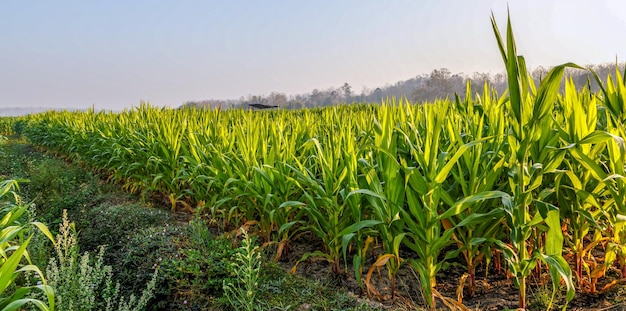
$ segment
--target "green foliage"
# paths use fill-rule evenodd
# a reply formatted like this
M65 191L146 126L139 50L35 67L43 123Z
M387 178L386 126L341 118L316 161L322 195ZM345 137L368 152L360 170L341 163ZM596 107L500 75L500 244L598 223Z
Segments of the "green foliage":
M130 235L132 235L142 229L153 227L161 228L169 225L173 220L171 216L168 212L161 210L147 207L134 203L129 203L122 205L118 205L112 206L108 204L102 204L91 209L83 210L77 222L77 229L81 234L80 240L82 249L89 251L97 250L100 245L106 245L109 253L123 252ZM110 259L113 254L106 256Z
M245 229L242 233L242 244L234 255L229 267L235 281L227 282L225 279L223 283L224 294L233 308L237 310L243 310L252 311L257 309L256 297L259 285L260 270L261 264L261 256L258 246L255 246L253 241Z
M558 207L544 201L554 189L542 187L544 175L552 174L563 162L563 152L557 149L559 140L545 135L554 128L550 114L557 98L559 86L566 67L581 68L573 64L566 64L554 67L536 90L527 72L524 58L517 55L510 19L507 26L506 49L495 21L492 15L493 28L507 70L510 95L507 108L511 112L507 138L512 155L508 164L509 182L513 196L502 203L510 234L511 246L498 243L510 265L520 292L519 308L526 309L526 279L539 260L548 265L553 286L553 298L558 288L559 283L563 279L567 285L567 301L572 300L575 294L570 267L562 255L563 237ZM546 242L543 249L539 248L529 253L528 239L543 233Z
M163 260L161 268L166 278L163 282L163 286L167 286L172 293L180 293L175 301L170 302L168 308L179 309L185 307L203 309L209 308L219 298L223 296L223 282L232 282L232 278L229 272L229 266L235 251L230 241L223 236L214 237L202 220L196 219L191 221L184 232L184 236L179 238L179 250Z
M113 272L111 266L104 265L103 260L105 252L105 247L101 246L98 253L92 258L87 251L80 256L75 225L69 222L66 211L64 211L55 246L56 254L49 262L46 272L50 285L56 289L56 304L59 309L71 311L106 310L144 310L153 296L157 279L157 271L152 277L139 299L132 295L126 300L120 293L120 285L112 281Z
M185 232L185 227L170 225L144 228L131 233L124 239L122 248L115 248L106 254L108 264L115 267L114 276L115 281L120 283L121 294L127 296L142 291L152 279L156 268L160 271L157 277L154 294L154 302L150 306L150 310L158 309L163 310L180 309L171 305L175 303L172 296L175 292L176 273L171 264L178 254L179 241L183 239Z
M25 145L16 143L14 140L9 140L0 145L0 160L0 175L10 177L16 179L28 179L27 168L29 161L33 161L25 153ZM22 197L27 194L27 190L23 186L21 190Z
M379 310L379 308L369 306L364 302L359 303L354 295L349 294L337 289L336 285L323 283L287 273L279 264L269 262L262 265L257 295L260 299L257 299L258 307L263 310L294 310L299 309L322 310L359 310L363 311L370 310Z
M29 243L33 237L32 229L36 227L48 238L53 241L53 237L44 224L38 222L22 223L29 205L22 202L20 196L15 192L18 188L18 180L1 180L0 185L0 284L0 308L7 311L16 310L27 304L31 304L44 311L53 311L55 307L55 295L53 287L48 284L43 274L37 266L32 264L27 249ZM19 276L30 272L35 273L41 282L34 286L21 286L15 282ZM37 294L32 290L39 290L44 300L37 299Z
M44 157L41 161L33 162L28 167L28 172L31 182L26 189L37 205L45 206L46 212L40 213L47 223L58 224L61 218L63 210L67 210L71 218L78 218L81 214L85 206L89 203L97 193L98 179L90 173L70 165L58 159L48 157Z
M33 147L19 141L13 140L3 146L4 155L0 154L3 161L0 161L0 173L15 178L25 178L31 181L22 187L24 197L35 204L40 210L39 214L40 220L48 224L58 225L64 209L68 210L70 217L78 218L87 206L91 206L99 201L100 183L99 179L89 172L77 167L72 166L60 159L35 151Z
M25 119L24 118L20 118L16 120L15 121L12 125L12 133L16 135L22 135L24 131L24 130L27 126L27 123Z
M0 117L0 134L6 135L10 135L14 134L14 127L16 122L18 118L14 117Z

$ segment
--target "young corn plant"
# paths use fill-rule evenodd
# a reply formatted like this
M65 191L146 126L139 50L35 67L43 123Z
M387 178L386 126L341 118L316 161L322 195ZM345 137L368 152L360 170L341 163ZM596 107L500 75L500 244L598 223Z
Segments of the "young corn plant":
M170 112L171 117L164 113L159 114L155 121L150 127L157 130L154 144L147 161L147 166L152 178L147 188L159 192L164 193L169 201L172 212L176 209L177 204L183 196L184 192L184 181L182 177L185 169L181 164L181 151L183 151L182 145L184 141L183 134L186 133L187 121L182 111Z
M536 92L527 72L524 58L517 55L510 18L507 22L507 38L505 46L495 20L492 14L491 21L498 45L507 70L509 93L508 109L509 113L509 127L507 138L510 150L509 169L509 182L513 195L511 202L505 202L503 207L510 235L510 246L498 241L498 246L502 249L519 288L519 308L527 309L526 288L527 278L539 259L548 265L553 286L553 298L562 278L567 286L566 302L571 301L575 293L570 268L562 255L563 239L558 208L550 203L543 201L546 197L546 192L537 188L542 185L543 175L551 172L559 167L562 157L556 152L545 157L544 162L535 161L530 157L532 149L538 144L543 145L549 138L544 134L552 132L550 113L554 106L565 67L579 67L571 63L554 67L542 81ZM545 245L543 249L535 249L530 253L528 241L541 223L547 227L545 234Z
M260 133L253 133L253 135L263 137L256 147L255 157L252 165L249 179L238 185L246 196L247 200L252 200L253 213L261 230L260 234L266 244L277 243L276 261L286 252L290 236L297 233L302 227L291 230L292 226L286 224L301 223L302 211L293 206L280 206L285 202L296 200L300 198L300 187L289 166L295 164L294 160L298 136L286 135L288 130L281 119L276 120L271 116L263 114L261 120L254 122L250 122L250 126L261 124L260 128L266 128ZM270 127L266 127L262 124L274 124Z
M14 127L17 122L18 122L18 118L16 117L0 117L0 134L6 135L10 135L14 134Z
M357 224L369 219L372 209L365 203L365 199L371 199L363 194L370 189L367 185L370 180L367 173L359 174L363 167L367 167L367 162L365 159L367 156L368 144L372 139L371 131L361 130L367 128L364 124L359 124L359 121L368 120L361 115L353 115L355 111L351 111L341 108L335 117L338 121L341 116L349 115L353 116L353 136L345 140L345 149L344 161L348 178L345 187L339 192L341 199L345 202L351 216L353 223ZM364 283L362 277L366 265L368 250L372 250L372 257L374 254L374 246L375 238L381 235L380 230L372 226L366 226L359 230L347 234L342 237L342 249L344 261L347 267L347 255L351 250L353 254L353 270L356 281L360 285L362 290L366 285L369 293L370 285L367 279ZM377 220L375 219L369 223L374 225Z
M302 199L295 202L286 202L280 207L300 206L308 218L307 228L323 241L325 251L317 251L305 254L297 263L312 257L322 258L330 262L333 273L339 273L342 250L353 235L364 228L369 228L380 223L380 221L364 219L355 222L354 217L361 217L351 214L351 208L346 193L351 192L351 184L355 185L357 172L353 166L354 162L350 155L356 155L358 151L343 149L354 145L347 142L354 139L349 131L332 130L324 137L328 139L323 147L318 139L312 138L303 145L305 152L309 153L313 164L311 169L304 167L301 163L292 168L295 178L302 187ZM346 241L343 237L348 237Z
M595 178L605 183L609 198L605 203L609 212L609 225L613 234L602 269L602 273L617 259L623 279L626 275L626 199L624 195L626 188L625 178L626 174L626 149L624 141L626 134L626 82L616 67L614 80L609 74L606 84L603 84L596 73L592 72L601 89L601 95L599 99L606 111L607 129L600 136L604 136L607 146L608 156L605 166L608 166L608 173L589 162L588 166L593 169Z
M370 269L366 282L367 290L379 295L377 291L369 282L373 269L385 265L392 284L391 289L393 298L395 299L396 285L396 275L401 265L400 248L401 243L406 234L401 216L401 212L405 204L405 189L403 171L398 159L397 143L400 137L394 126L394 112L401 115L397 118L402 121L406 109L410 109L409 105L403 106L402 102L398 105L385 103L379 110L380 121L374 118L374 138L373 145L369 147L372 151L372 160L360 159L363 175L362 189L353 190L350 195L358 194L365 195L368 203L367 208L373 219L380 222L375 228L376 234L382 244L384 253L380 255ZM364 258L365 254L361 253L356 255L359 260ZM360 266L355 266L355 273L359 273Z
M448 193L445 184L451 176L451 171L465 152L483 140L475 141L461 145L457 142L446 146L442 144L449 110L449 102L439 102L438 104L424 106L423 124L414 125L409 122L407 131L400 132L404 138L402 149L409 151L410 159L402 164L405 177L406 208L401 211L401 216L407 228L403 243L416 253L417 258L410 260L410 264L418 271L420 282L425 299L431 310L435 310L436 304L435 298L439 298L446 304L457 304L456 300L445 298L434 289L437 284L436 275L446 264L446 260L440 260L440 254L446 246L450 245L454 232L453 228L446 229L443 223L452 217L461 213L475 203L489 199L507 197L506 193L495 191L487 191L457 200ZM457 254L447 254L453 256Z
M583 290L586 282L583 272L584 270L589 278L592 293L596 291L594 280L604 273L604 265L591 266L597 265L595 261L588 263L585 259L592 249L601 244L605 244L609 237L602 236L602 232L606 232L606 218L609 211L603 207L602 200L606 192L604 183L594 177L596 171L603 171L597 164L602 162L606 148L606 140L612 138L607 134L595 128L598 123L597 115L598 111L596 97L585 88L581 93L576 91L573 81L569 78L566 82L565 95L559 99L562 108L559 135L567 146L568 156L564 162L566 169L558 176L556 193L560 208L561 218L567 220L565 224L568 230L568 243L575 259L574 270L579 290ZM591 229L594 233L589 243L585 245L585 241L588 237Z
M26 307L29 303L43 311L53 311L55 307L55 298L54 289L48 285L41 270L30 262L27 247L33 236L30 232L31 227L36 227L49 239L54 242L52 235L44 224L37 222L26 224L22 222L29 205L23 204L20 197L16 192L19 188L17 180L1 180L0 185L0 210L1 214L0 225L0 310L16 310ZM33 272L41 280L41 284L33 286L16 286L15 281L20 275ZM32 290L37 290L41 292L47 301L38 300ZM25 259L29 264L23 265Z
M465 143L489 137L490 138L474 146L464 153L451 173L457 187L450 192L466 197L492 190L502 190L503 173L505 161L505 147L504 122L505 116L502 110L504 103L503 98L498 99L485 85L482 97L478 97L478 103L473 100L471 93L471 86L468 81L466 96L463 101L456 96L457 110L454 114L457 118L457 122L449 132L450 139L456 142ZM494 206L493 201L483 201L475 204L472 208L443 221L445 229L454 228L454 233L452 237L465 261L467 272L467 282L469 297L474 296L476 283L476 269L479 264L490 259L492 245L491 240L501 240L503 233L504 214ZM470 222L471 218L481 214L484 221ZM474 243L477 236L484 239L485 243Z

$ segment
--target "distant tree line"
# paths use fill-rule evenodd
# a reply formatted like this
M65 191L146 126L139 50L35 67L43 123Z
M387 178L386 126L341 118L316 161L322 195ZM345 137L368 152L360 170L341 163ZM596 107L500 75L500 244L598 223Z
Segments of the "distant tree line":
M291 95L279 92L273 92L268 95L250 95L236 99L214 99L186 102L180 107L200 107L229 109L234 108L247 108L256 105L276 106L287 109L311 108L329 106L345 103L379 103L388 98L406 98L416 103L429 102L437 99L454 98L455 93L462 97L465 95L467 81L470 81L474 92L481 92L485 81L501 95L507 88L507 78L505 72L494 74L476 72L470 75L459 73L454 74L447 68L433 69L431 73L418 75L412 78L372 89L364 87L359 94L354 92L353 88L348 82L340 86L321 90L315 89L308 93ZM589 71L583 70L567 69L566 74L573 79L577 87L582 87L588 83L593 91L600 89ZM599 76L604 81L610 73L614 78L616 65L622 73L625 65L608 64L589 65ZM551 70L542 66L529 70L536 85Z

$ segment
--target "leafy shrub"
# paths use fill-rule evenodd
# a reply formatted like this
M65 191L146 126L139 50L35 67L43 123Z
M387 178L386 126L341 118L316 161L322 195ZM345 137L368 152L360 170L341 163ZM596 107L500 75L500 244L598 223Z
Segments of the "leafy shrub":
M108 252L117 252L123 249L128 241L129 237L140 230L150 227L162 227L173 221L168 213L158 209L144 207L138 204L132 204L117 206L111 206L104 204L94 208L85 210L82 215L77 229L81 232L81 247L86 250L90 251L98 249L99 245L107 245Z
M165 282L174 297L169 298L170 302L166 307L164 302L159 308L168 309L205 310L213 307L224 294L223 285L224 281L231 283L235 281L229 271L233 256L236 252L230 240L222 236L214 237L202 220L192 220L187 227L184 238L179 243L179 251L162 264L161 269L166 278Z
M169 288L173 287L169 261L178 254L178 244L185 234L184 228L179 226L166 224L162 226L139 229L122 239L123 246L118 249L113 249L105 255L109 263L117 268L114 272L114 278L120 283L122 291L127 294L141 290L151 279L155 268L161 264L160 272L155 284L155 299L149 310L170 310L181 309L172 307L173 294Z
M60 310L75 311L104 310L143 310L154 295L154 289L157 279L156 270L148 283L139 299L131 294L127 301L124 296L120 296L120 283L114 284L112 280L112 267L102 263L106 247L102 246L96 256L92 258L87 251L80 256L75 225L69 221L65 210L63 216L55 246L56 254L50 261L46 272L50 285L56 288L56 303Z

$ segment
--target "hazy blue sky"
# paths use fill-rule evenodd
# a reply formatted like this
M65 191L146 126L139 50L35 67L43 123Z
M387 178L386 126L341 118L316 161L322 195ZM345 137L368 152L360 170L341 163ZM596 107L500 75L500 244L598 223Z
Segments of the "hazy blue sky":
M436 68L447 67L453 72L499 71L503 68L489 21L492 9L504 32L507 6L506 1L416 0L314 0L157 1L153 0L111 1L0 1L0 107L89 107L117 109L137 105L141 99L156 105L177 106L188 100L219 98L236 98L250 94L269 94L272 90L289 94L308 92L314 88L323 89L349 82L357 93L365 86L375 87L409 78ZM520 54L525 55L530 66L551 65L572 61L582 65L609 62L626 57L626 14L626 0L579 0L510 0L509 4Z

